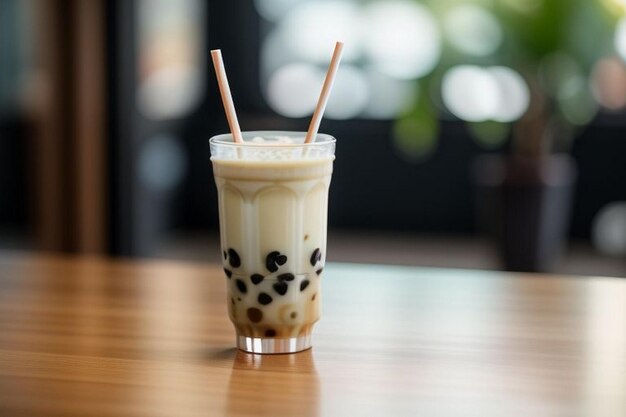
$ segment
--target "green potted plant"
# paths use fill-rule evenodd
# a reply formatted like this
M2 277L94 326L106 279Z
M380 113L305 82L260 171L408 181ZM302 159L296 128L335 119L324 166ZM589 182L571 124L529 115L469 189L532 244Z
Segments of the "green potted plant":
M431 9L440 16L447 39L438 68L430 75L420 81L422 89L432 94L422 96L413 113L397 121L396 130L399 146L408 152L423 149L424 143L432 144L437 133L437 106L466 122L470 133L486 148L496 148L508 140L508 153L483 155L475 161L473 174L477 185L478 211L497 242L502 264L507 270L540 271L549 270L566 240L571 203L576 179L576 164L569 154L570 143L579 128L588 124L596 115L598 104L592 93L590 78L599 61L615 54L613 42L616 22L626 3L618 0L500 0L493 2L430 2Z

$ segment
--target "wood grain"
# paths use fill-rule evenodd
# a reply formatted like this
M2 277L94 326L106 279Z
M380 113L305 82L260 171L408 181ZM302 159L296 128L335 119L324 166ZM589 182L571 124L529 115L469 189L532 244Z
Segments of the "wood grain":
M240 416L397 415L478 416L626 416L626 281L610 278L533 276L473 271L361 265L328 265L324 278L323 318L316 329L313 350L293 355L262 356L242 353L233 348L234 334L226 313L224 279L219 266L168 262L136 262L5 253L0 256L0 416Z

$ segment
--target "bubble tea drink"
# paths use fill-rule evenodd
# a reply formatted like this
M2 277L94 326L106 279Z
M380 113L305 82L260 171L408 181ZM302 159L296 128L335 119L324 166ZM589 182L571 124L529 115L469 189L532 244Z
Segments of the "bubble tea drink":
M221 244L227 288L227 301L230 318L237 332L237 346L243 350L256 353L284 353L300 351L311 347L311 332L314 324L320 317L320 285L325 260L326 246L328 193L334 160L335 138L319 133L313 143L304 143L306 133L286 132L245 132L242 143L234 143L231 134L213 137L210 141L211 157L218 194Z

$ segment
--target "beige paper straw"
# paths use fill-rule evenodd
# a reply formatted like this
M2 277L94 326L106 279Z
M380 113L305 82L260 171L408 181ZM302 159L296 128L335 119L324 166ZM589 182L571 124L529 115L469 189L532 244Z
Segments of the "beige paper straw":
M305 140L305 143L309 143L313 142L317 134L328 100L339 65L344 44L338 41L335 46L333 54L326 76L318 102L309 126Z
M242 143L243 141L242 135L229 86L220 49L211 50L211 54L215 70L221 96L228 123L235 143Z

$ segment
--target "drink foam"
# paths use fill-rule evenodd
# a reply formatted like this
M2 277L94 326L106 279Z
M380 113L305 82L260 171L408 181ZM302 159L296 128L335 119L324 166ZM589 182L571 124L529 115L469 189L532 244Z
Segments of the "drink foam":
M294 139L290 137L286 136L274 136L272 140L266 139L260 136L256 136L251 139L251 143L252 142L256 144L277 145L286 144L292 144L294 143Z
M307 160L334 159L334 142L304 144L304 136L295 137L280 135L271 135L264 137L258 135L244 141L242 144L234 144L231 142L216 142L212 143L212 155L211 160L216 161L232 161L236 160L245 161L260 161L273 162Z

